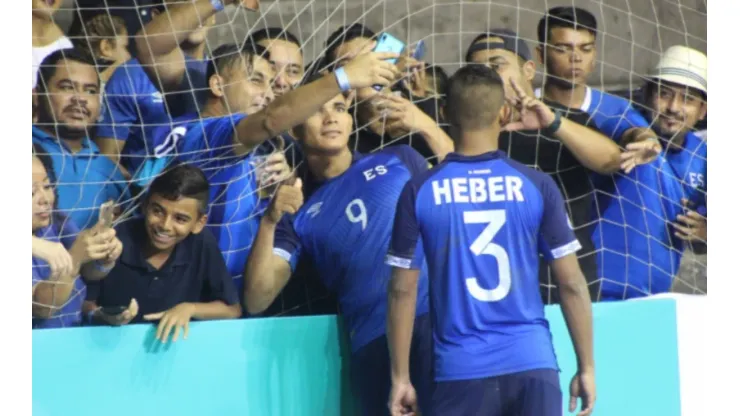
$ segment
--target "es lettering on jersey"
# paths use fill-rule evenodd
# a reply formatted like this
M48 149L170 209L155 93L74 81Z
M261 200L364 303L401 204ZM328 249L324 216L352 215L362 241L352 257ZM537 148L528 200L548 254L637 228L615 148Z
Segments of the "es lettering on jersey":
M531 169L509 159L500 151L475 156L449 155L442 163L427 173L415 176L404 188L397 207L393 235L386 263L396 267L417 268L413 261L420 240L429 269L430 299L435 345L436 377L437 381L477 379L535 369L558 369L539 289L538 267L540 253L551 261L576 252L580 246L569 224L562 195L549 175Z
M294 270L300 255L308 256L326 286L338 294L341 312L350 332L352 351L356 350L385 333L388 283L391 269L382 262L390 242L396 203L404 185L412 175L426 171L426 163L421 155L407 146L394 146L366 156L356 153L349 169L341 175L320 184L312 192L310 183L305 187L310 193L301 209L294 217L284 216L276 229L274 253L289 262ZM428 302L426 273L421 273L417 302L417 315L428 312ZM423 259L418 257L414 260L421 266Z

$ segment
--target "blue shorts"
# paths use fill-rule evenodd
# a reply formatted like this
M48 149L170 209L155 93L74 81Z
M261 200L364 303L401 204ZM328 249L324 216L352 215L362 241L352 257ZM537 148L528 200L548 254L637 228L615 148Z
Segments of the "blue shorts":
M389 399L391 379L390 368L390 360L386 334L364 346L352 355L350 371L354 396L359 400L362 416L380 416L389 415L387 404ZM433 341L430 320L428 314L416 316L410 355L410 366L411 380L416 390L418 401L422 414L426 414L431 396L434 377Z
M550 369L527 371L482 379L437 382L434 388L432 399L430 416L562 416L562 394L559 383L558 371Z

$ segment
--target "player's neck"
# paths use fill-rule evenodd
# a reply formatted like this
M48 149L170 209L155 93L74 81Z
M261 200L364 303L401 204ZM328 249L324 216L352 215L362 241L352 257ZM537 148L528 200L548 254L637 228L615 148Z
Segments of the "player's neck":
M43 47L51 44L63 36L65 35L52 19L46 19L33 15L32 16L32 47Z
M587 86L582 84L578 85L568 83L556 82L548 80L545 85L543 91L543 98L556 102L568 108L581 108L586 97Z
M499 144L499 140L500 128L496 127L488 129L472 131L460 132L459 139L455 141L455 153L465 156L475 156L496 151L498 150Z
M309 169L313 177L322 181L334 178L344 173L352 165L352 152L347 148L340 153L332 155L322 154L316 154L306 153L306 160Z
M200 114L202 118L220 117L228 115L227 107L224 104L221 99L213 96L209 96Z
M206 42L203 42L197 45L194 45L186 41L181 44L181 48L183 52L188 56L194 59L199 60L203 60L205 51Z

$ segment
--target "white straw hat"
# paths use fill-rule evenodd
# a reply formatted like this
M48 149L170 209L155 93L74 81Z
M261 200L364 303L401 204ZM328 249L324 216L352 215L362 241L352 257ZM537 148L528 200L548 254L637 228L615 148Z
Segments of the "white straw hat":
M707 56L703 53L697 50L684 46L672 46L665 51L661 57L660 61L651 75L652 78L682 85L700 90L706 94L707 92Z

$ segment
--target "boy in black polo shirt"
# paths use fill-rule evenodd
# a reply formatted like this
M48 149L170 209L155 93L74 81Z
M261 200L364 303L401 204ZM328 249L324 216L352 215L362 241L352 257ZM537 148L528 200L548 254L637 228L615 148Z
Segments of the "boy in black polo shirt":
M145 217L130 220L116 227L117 235L123 244L123 253L104 281L88 283L85 310L92 322L113 325L120 325L145 321L159 321L156 337L165 343L172 331L172 341L177 341L182 329L183 338L187 338L189 320L194 319L220 319L237 318L242 315L238 295L215 238L205 227L209 196L209 184L201 169L188 165L178 165L152 181L143 206Z

